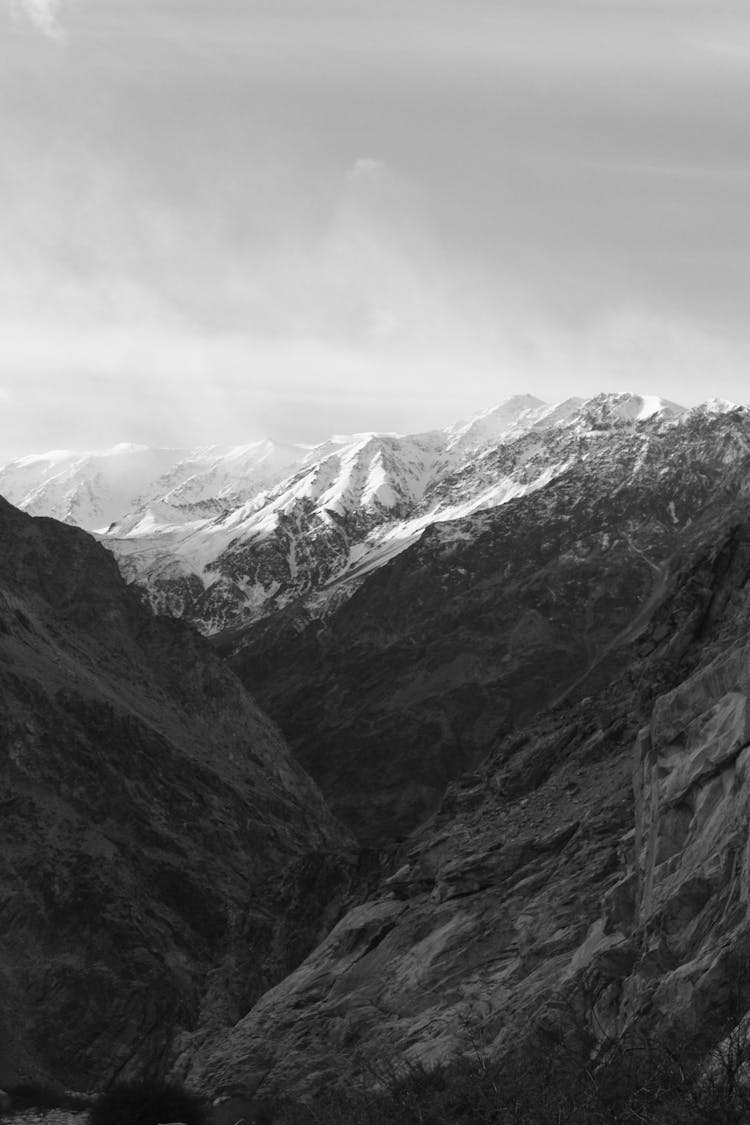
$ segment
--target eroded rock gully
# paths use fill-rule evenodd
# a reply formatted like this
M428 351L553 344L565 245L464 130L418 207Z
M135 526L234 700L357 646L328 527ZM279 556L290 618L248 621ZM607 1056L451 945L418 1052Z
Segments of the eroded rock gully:
M397 1060L428 1063L478 1049L498 1056L533 1028L554 1026L564 1035L585 1035L593 1048L637 1026L649 1031L674 1025L721 1036L736 1010L737 964L750 948L747 902L750 895L750 644L750 537L746 526L717 523L712 538L673 569L664 596L619 654L620 669L603 685L584 681L555 708L500 742L480 766L451 785L435 818L405 842L377 893L346 915L294 973L264 995L244 1019L180 1058L178 1071L214 1090L281 1091L307 1095L326 1083L361 1077Z

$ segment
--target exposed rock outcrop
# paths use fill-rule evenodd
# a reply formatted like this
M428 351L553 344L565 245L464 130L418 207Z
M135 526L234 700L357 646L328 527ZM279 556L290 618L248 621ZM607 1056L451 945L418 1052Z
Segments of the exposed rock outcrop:
M639 732L634 753L635 830L629 868L607 897L603 919L589 934L587 965L578 981L598 982L591 1029L598 1039L619 1036L630 1027L674 1024L687 1033L700 1033L709 1043L728 1030L750 1006L750 648L746 643L720 654L655 703L650 723ZM604 967L600 954L605 947L609 958L618 950L620 963Z
M705 542L675 565L653 613L619 650L619 667L591 692L586 678L556 707L499 742L479 767L451 784L436 817L403 845L375 896L348 913L296 971L266 994L235 1028L204 1041L201 1051L179 1060L183 1072L215 1089L310 1093L334 1081L367 1079L382 1064L443 1061L457 1052L500 1055L534 1028L553 1028L600 1048L629 1029L662 1030L673 1025L714 1042L730 1027L738 1008L750 1005L750 977L738 985L738 971L750 948L748 927L747 712L750 683L750 536L745 525L725 525L726 512L716 512Z
M293 969L333 922L352 874L352 840L328 812L319 792L289 753L279 732L203 640L186 624L153 617L123 583L113 557L82 531L44 519L31 519L0 500L0 1024L7 1037L0 1051L4 1079L56 1077L70 1087L89 1088L147 1065L163 1069L181 1035L238 1019L266 989Z

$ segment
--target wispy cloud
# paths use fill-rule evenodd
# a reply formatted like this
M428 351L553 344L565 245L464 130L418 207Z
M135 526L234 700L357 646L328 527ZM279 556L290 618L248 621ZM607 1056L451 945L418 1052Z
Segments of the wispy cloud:
M62 0L19 0L18 7L38 30L47 37L59 41L64 40L64 30L60 20L62 5Z

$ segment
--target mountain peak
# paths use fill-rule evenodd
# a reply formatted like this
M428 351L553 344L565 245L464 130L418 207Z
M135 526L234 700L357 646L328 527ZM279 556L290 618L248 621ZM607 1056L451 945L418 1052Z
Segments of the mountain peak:
M643 395L627 391L620 392L603 392L585 401L581 406L581 414L589 418L593 417L598 423L633 422L642 422L657 418L664 419L675 418L687 413L687 408L656 395Z

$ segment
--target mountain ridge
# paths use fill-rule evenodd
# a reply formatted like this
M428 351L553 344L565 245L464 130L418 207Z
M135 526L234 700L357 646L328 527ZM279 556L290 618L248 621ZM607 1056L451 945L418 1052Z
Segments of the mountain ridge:
M318 781L336 813L368 842L406 833L435 809L450 778L477 765L496 740L554 704L581 683L607 680L622 653L649 625L681 555L692 552L717 518L745 502L750 476L750 411L724 413L691 412L683 426L647 423L640 429L594 431L581 445L580 456L544 485L496 506L430 525L407 548L373 572L327 616L310 620L292 604L274 615L215 639L239 674L284 731L295 753ZM517 454L517 447L499 447L490 455L489 473Z
M208 635L248 623L302 598L309 616L321 616L355 588L360 578L409 545L432 523L503 503L549 481L576 453L577 438L591 431L679 420L691 412L657 397L620 393L548 404L530 395L517 395L465 422L422 434L404 435L367 433L338 437L313 448L260 442L228 451L208 446L185 456L184 451L158 451L171 465L108 523L101 540L113 550L128 581L137 582L157 611L188 618ZM116 515L112 497L97 501L90 474L102 475L95 458L65 456L64 469L27 491L28 473L45 459L25 458L0 468L0 493L33 512L83 523L86 510L97 511L97 519ZM541 441L558 431L569 434L569 451L540 465L544 450L531 451L528 439L536 435ZM516 463L507 462L504 475L485 463L494 450L527 439Z

